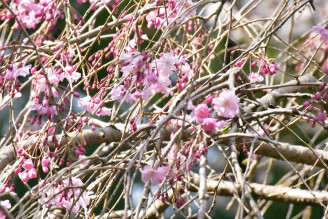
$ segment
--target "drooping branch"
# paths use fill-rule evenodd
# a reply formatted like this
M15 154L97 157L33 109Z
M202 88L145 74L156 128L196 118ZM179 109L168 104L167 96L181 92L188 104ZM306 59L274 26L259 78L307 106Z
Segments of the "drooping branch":
M307 205L319 205L320 202L328 204L328 192L324 191L315 191L311 192L307 190L295 188L276 186L265 185L256 183L250 183L247 185L250 190L252 195L256 198L264 199L274 201L287 203ZM241 194L241 185L233 182L226 181L224 180L220 182L215 180L207 180L207 192L212 193L216 191L216 194L220 196L232 196L235 194ZM147 218L157 218L158 214L164 212L170 205L171 200L174 194L170 189L168 193L169 197L169 201L166 203L161 202L163 201L158 200L146 211ZM197 192L199 188L200 180L199 176L195 175L193 179L192 178L192 183L188 189L191 191ZM122 217L125 211L116 211L109 214L103 215L109 218L115 218ZM132 212L130 210L129 215L131 216Z
M230 137L234 136L240 139L250 139L257 138L263 142L262 144L258 143L255 144L255 153L264 156L282 160L281 154L288 161L310 165L314 165L315 164L320 167L325 167L328 163L328 151L313 149L311 150L306 147L298 145L293 145L286 143L282 143L270 140L270 139L251 134L239 133L233 133L219 136L220 142L225 143ZM70 133L69 136L76 138L70 143L74 145L74 141L80 141L84 139L88 145L95 144L99 144L105 142L117 142L121 140L123 130L121 131L114 127L111 126L103 128L98 128L94 131L90 130L84 130L79 135L75 132ZM8 164L16 159L15 152L12 145L9 145L2 148L0 152L0 169L4 169ZM171 125L170 125L166 127L164 136L168 139L171 133L177 129ZM32 145L36 143L32 140L23 142L26 145ZM65 145L69 140L62 139L61 144ZM246 144L249 150L250 144ZM267 142L272 142L277 144L271 144ZM53 146L51 142L49 146ZM49 137L50 140L53 137ZM322 161L319 160L319 156Z
M248 185L252 193L255 197L261 198L274 201L290 203L298 204L313 205L319 205L320 202L324 203L328 203L328 192L324 191L315 191L309 192L311 191L301 189L277 186L266 185L255 183L249 183ZM207 187L208 192L212 192L217 191L217 194L222 195L229 196L235 193L241 193L241 185L232 182L226 181L221 181L218 186L218 181L208 180ZM193 182L197 187L190 188L196 190L199 184L199 177L194 177Z

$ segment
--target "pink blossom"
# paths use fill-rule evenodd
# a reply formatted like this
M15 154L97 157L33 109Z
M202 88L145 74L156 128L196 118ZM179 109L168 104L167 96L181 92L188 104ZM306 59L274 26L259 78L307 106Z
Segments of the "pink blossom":
M217 112L219 116L228 117L226 118L231 118L235 117L237 112L239 108L239 104L240 100L234 93L233 91L229 90L224 90L220 93L219 97L214 98L212 102L214 106L214 108Z
M82 189L81 189L84 185L84 184L81 179L74 177L69 178L71 179L65 179L63 180L54 187L50 188L42 197L42 201L47 202L51 205L59 207L64 207L67 211L71 208L73 203L76 203L75 204L72 209L73 212L77 213L81 207L85 207L90 204L90 200L94 197L93 192L89 191L86 191L82 193ZM69 187L73 187L75 188L65 189ZM42 185L42 183L39 184Z
M22 167L27 170L29 170L35 167L34 166L34 165L32 160L30 159L26 159L28 160L24 159L23 162Z
M315 121L321 123L323 125L325 125L325 122L327 118L326 112L323 110L318 110L317 114L315 118Z
M165 76L169 75L174 71L176 70L176 66L174 65L178 64L179 60L177 56L172 52L168 52L170 53L163 53L160 59L156 60L155 59L155 64L154 64L158 69L160 73L165 75Z
M22 171L24 172L18 174L21 179L23 182L27 182L29 179L28 171L24 170L26 171Z
M217 120L212 118L207 118L203 120L202 124L202 128L207 132L208 132L212 133L216 131L217 127Z
M169 169L169 166L167 169L167 166L163 166L157 169L155 169L152 167L148 165L146 165L141 171L141 177L143 182L146 183L149 181L151 181L151 184L154 185L158 184L158 183L162 182L162 181L166 175Z
M126 90L125 92L125 87L122 85L121 85L117 86L118 87L112 89L110 93L112 98L115 99L119 100L117 101L122 101L124 97Z
M32 160L30 159L24 159L23 162L22 166L25 170L21 173L18 174L19 176L23 182L27 182L29 179L36 178L37 176L37 172L35 168Z
M35 29L38 23L39 23L44 20L48 21L53 26L56 22L56 17L60 16L60 13L58 9L57 10L57 5L56 1L52 0L40 0L40 3L38 3L34 0L19 0L15 1L11 1L10 7L18 18L25 28L31 28ZM9 13L11 12L7 12L7 16L6 14L7 19L11 19L13 16ZM20 27L19 26L17 22L15 24L15 28L16 28Z
M222 120L220 122L219 120L216 124L216 125L218 129L222 129L228 125L229 125L229 122Z
M57 87L61 77L60 76L60 75L55 72L52 68L46 68L45 70L45 74L47 75L49 82L51 86L51 90L55 97L58 97L58 93L57 93L55 88L56 86ZM46 80L45 76L41 74L38 74L36 78L34 78L33 83L35 86L36 90L43 92L45 92L49 97L50 95L50 90ZM53 85L54 87L52 87Z
M30 106L31 111L32 110L36 110L39 115L46 115L50 116L57 115L57 111L56 106L49 105L45 105L37 103L36 103Z
M311 103L310 101L306 101L304 102L303 102L302 106L305 108L309 106Z
M156 93L157 93L161 92L162 94L169 95L173 95L173 91L171 90L169 86L171 85L171 81L168 76L159 75L157 83L154 83L151 87L152 90Z
M328 41L328 29L326 27L318 26L313 26L313 31L316 33L321 35L323 40L326 41Z
M278 67L275 62L271 62L273 63L270 63L268 68L269 70L269 74L271 75L275 74L278 69Z
M153 27L154 26L158 28L161 27L161 23L163 22L161 18L158 15L158 11L152 11L147 14L146 19L148 23L147 22L147 26L149 29Z
M78 106L82 107L88 112L93 112L93 111L95 104L90 100L92 100L91 96L88 95L88 96L81 98L78 100Z
M160 28L164 28L170 23L174 21L175 22L180 23L195 15L196 14L196 10L195 9L191 10L188 10L189 7L193 5L193 3L189 0L184 0L180 1L174 0L170 0L166 5L165 7L167 8L160 8L157 10L150 12L146 17L147 23L148 21L147 27L150 28L154 25L155 27ZM156 0L157 4L161 2L162 1L157 1ZM168 19L167 17L168 14Z
M64 68L65 72L61 74L61 77L60 81L63 81L66 77L67 81L68 81L72 83L77 81L81 77L81 73L74 71L74 68L71 66L67 66Z
M7 69L5 78L7 81L11 81L11 80L20 76L24 77L30 74L31 66L33 65L29 65L22 67L18 67L21 65L17 63L14 63L10 69Z
M100 108L100 111L96 113L97 115L98 116L110 116L111 114L111 109L104 107Z
M236 62L235 66L236 64L236 67L241 67L243 65L244 61L240 60L241 61Z
M196 106L195 110L196 120L199 122L203 121L204 119L209 117L210 111L206 104L200 104Z
M0 205L4 208L8 210L11 208L11 204L9 200L2 200L4 201L0 201ZM0 219L6 219L6 215L0 210Z
M193 75L194 73L192 69L188 63L183 63L185 64L181 65L181 73L186 76L188 77L189 80Z
M37 176L37 172L35 168L33 168L28 171L28 175L30 179L38 177Z
M251 72L249 76L248 77L251 83L257 82L261 82L265 79L257 72Z
M194 111L195 110L195 106L193 105L192 101L188 101L187 105L187 109L190 110Z
M110 116L111 114L111 109L110 109L106 107L100 107L100 102L101 102L99 98L98 97L94 98L91 98L88 94L88 96L81 98L78 101L78 106L83 107L87 112L92 113L98 108L97 112L96 113L97 116Z

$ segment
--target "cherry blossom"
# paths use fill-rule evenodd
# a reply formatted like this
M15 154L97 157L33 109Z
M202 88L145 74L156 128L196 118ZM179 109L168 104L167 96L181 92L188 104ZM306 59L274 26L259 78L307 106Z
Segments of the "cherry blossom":
M217 120L212 118L211 118L207 118L203 120L202 124L202 128L207 132L211 132L211 133L215 132L216 128L217 130L217 124L216 126Z
M98 116L109 116L111 115L111 111L109 108L105 107L101 107L100 104L100 99L98 98L91 98L88 94L88 96L81 98L78 101L78 106L83 107L87 112L92 113L97 109L96 114Z
M210 110L207 106L206 104L200 104L196 106L195 109L196 120L199 122L203 121L204 119L209 117L210 111Z
M124 85L118 85L118 86L112 89L110 93L112 98L115 99L119 100L117 101L122 101L124 97L125 89Z
M43 101L42 105L41 103L36 103L30 106L30 109L33 110L38 111L36 112L40 115L45 115L52 116L57 114L56 106L51 105L44 103L46 101Z
M66 73L62 73L61 76L61 80L59 81L64 81L62 80L67 79L67 81L71 82L72 83L78 81L79 78L80 80L81 74L81 73L75 71L73 67L71 66L66 66L64 69L67 74Z
M121 60L120 62L122 66L120 70L123 74L124 79L124 84L125 85L121 84L113 88L110 93L112 98L122 102L123 98L126 102L131 104L136 101L141 97L146 101L152 95L157 93L161 93L165 95L172 95L173 93L171 87L172 81L171 83L170 75L174 72L178 70L177 65L178 67L180 63L178 57L172 52L160 54L160 58L156 59L149 63L147 54L140 52L136 51L132 54L128 53L123 53L121 56ZM184 70L186 73L184 74L190 74L190 69L191 68L187 69L187 64L185 64ZM136 89L131 91L130 87L140 87L143 89Z
M51 26L55 25L56 21L56 20L61 14L57 8L57 4L56 1L52 0L40 0L40 2L38 2L34 0L19 0L15 1L11 1L10 7L17 16L20 21L24 26L26 28L30 28L35 29L40 22L44 20L48 22L50 22ZM12 14L8 11L6 16L8 20L12 18ZM19 27L18 23L15 23L15 27L17 28Z
M58 93L55 88L56 87L57 87L60 81L60 75L59 75L51 68L46 68L45 70L50 84L51 86L52 84L51 88L48 86L47 81L44 75L42 74L38 74L36 78L33 81L34 87L35 85L35 90L46 93L46 95L50 96L50 89L52 89L51 90L55 97L58 97Z
M268 74L273 75L277 72L278 68L277 64L276 63L272 61L272 62L267 61L269 60L264 59L259 70L259 74Z
M22 172L18 174L22 181L25 182L29 181L29 179L32 179L37 177L37 172L35 168L32 160L30 159L24 159L23 162L22 166L25 170Z
M219 95L219 96L214 98L212 102L214 106L214 108L220 117L221 116L231 118L235 117L237 112L239 108L239 104L238 106L240 100L239 97L236 96L233 91L229 90L223 90Z
M154 61L153 66L156 66L159 71L159 73L165 75L169 75L174 71L176 70L176 66L174 65L178 64L179 60L178 57L175 56L173 52L168 52L170 53L163 53L160 59Z
M24 77L30 74L30 72L32 65L28 65L23 67L20 67L20 64L16 63L11 66L11 67L7 69L6 73L5 78L7 81L11 81L11 80L16 78L20 76Z
M2 200L4 201L0 201L0 205L4 208L8 210L11 208L11 204L9 200ZM6 219L6 215L0 210L0 219Z
M223 1L214 7L210 1L172 0L121 1L117 0L79 0L75 2L50 0L4 0L0 12L1 28L0 57L0 109L6 116L3 123L0 156L5 158L0 162L1 170L0 192L11 195L18 177L23 183L25 194L18 194L17 207L10 212L15 216L52 217L46 213L59 209L65 217L82 217L89 218L115 215L140 217L154 213L144 208L158 207L156 201L162 200L160 210L170 206L174 209L196 204L199 218L206 217L206 212L211 212L209 200L205 197L227 185L226 180L231 184L241 185L240 178L228 179L238 168L238 162L227 169L223 177L216 173L223 165L212 162L212 157L228 162L231 157L210 155L226 155L237 156L235 148L247 154L252 143L258 145L265 136L272 134L278 143L289 139L280 134L281 120L288 128L290 118L298 125L305 119L313 125L319 124L326 129L328 90L327 84L328 68L327 50L328 46L328 27L315 26L306 43L293 43L293 49L281 50L281 40L266 40L264 36L278 36L276 32L285 22L273 23L268 31L264 26L255 26L260 38L251 30L253 37L239 38L248 35L243 22L252 21L253 10L242 10L242 4ZM297 2L293 5L288 4L277 8L274 13L263 18L253 17L261 22L271 18L286 22L306 5ZM129 195L141 182L156 185L157 193L153 193L154 186L144 189L144 195L149 198L149 202L141 200L139 204ZM282 93L274 102L280 105L282 110L271 110L265 107L269 89ZM263 150L253 151L263 157L273 157L267 151L268 144L262 144ZM255 204L248 215L261 214L263 206ZM220 16L215 11L204 16L207 7L223 11ZM223 180L213 189L205 182ZM312 74L310 68L306 71L308 60L316 64ZM5 210L11 208L9 200L0 201ZM290 153L283 148L280 156L287 160ZM189 186L199 189L199 196L193 196ZM234 22L236 12L240 12L241 24ZM141 180L132 173L138 166ZM233 39L239 45L231 46L227 38ZM299 36L290 31L290 38L296 40ZM254 177L250 177L249 185L259 174L253 171ZM264 81L264 74L268 80L265 84L250 84ZM248 73L249 84L241 75ZM284 15L287 10L291 16L284 20ZM261 198L270 200L269 192ZM5 218L4 212L0 211L0 219ZM188 214L198 214L192 208ZM255 11L260 4L251 5ZM105 208L101 211L98 204L103 204ZM62 22L55 26L57 20L63 18ZM266 159L257 159L259 165ZM229 138L236 138L232 145ZM155 216L164 214L158 210ZM75 3L84 5L77 8ZM267 57L274 54L276 59ZM221 89L229 85L230 89ZM278 66L284 67L279 72ZM227 133L230 124L232 129ZM14 99L23 96L20 100Z
M251 72L248 77L251 83L258 82L262 82L264 80L263 76L262 76L257 72Z
M327 27L317 26L313 26L313 31L316 33L321 35L323 40L326 41L328 41L328 31Z
M151 184L154 185L155 185L163 181L164 178L168 172L170 168L169 166L162 166L157 169L155 169L152 167L148 165L146 165L141 171L141 180L145 183L146 183L151 180Z
M73 205L72 211L77 213L81 207L85 207L89 205L92 198L94 198L93 192L89 191L81 191L84 184L80 178L74 177L70 177L69 179L65 179L60 182L55 186L50 188L45 194L42 198L43 201L47 202L51 205L58 207L64 207L68 211ZM40 186L42 187L43 183L41 181Z

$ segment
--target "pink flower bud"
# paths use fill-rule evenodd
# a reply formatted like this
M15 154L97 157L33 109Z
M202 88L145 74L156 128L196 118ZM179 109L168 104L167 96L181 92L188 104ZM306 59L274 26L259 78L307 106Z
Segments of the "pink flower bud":
M320 91L324 91L325 87L326 87L326 83L324 83L320 85L319 88Z
M310 105L310 101L305 101L302 105L304 108L309 106Z
M213 96L208 96L205 101L207 103L208 103L212 102L213 98Z
M236 64L236 67L241 67L242 66L244 62L242 60L237 62L236 62L235 66Z
M79 98L80 96L81 95L77 92L73 92L73 96Z
M321 98L321 94L320 93L317 93L315 94L315 98L318 102Z
M49 158L46 157L45 159L44 157L41 163L42 165L42 169L44 173L48 173L49 169L49 166L50 162Z

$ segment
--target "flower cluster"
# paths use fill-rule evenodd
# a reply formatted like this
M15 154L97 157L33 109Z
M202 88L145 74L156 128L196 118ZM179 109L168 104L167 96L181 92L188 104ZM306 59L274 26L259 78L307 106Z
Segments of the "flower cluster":
M217 129L221 129L227 125L229 123L223 120L220 121L216 119L211 117L210 113L210 109L208 108L207 104L203 103L200 104L195 107L190 103L188 107L188 109L194 110L192 115L194 115L197 122L201 123L204 130L205 131L210 133L214 133Z
M273 62L263 61L259 70L259 74L268 74L273 75L277 72L278 68L275 62Z
M37 172L35 168L32 160L30 159L24 159L23 162L22 166L25 170L22 172L18 174L22 181L25 182L29 181L29 180L37 177Z
M108 108L101 105L100 104L101 101L99 97L91 98L88 94L88 96L81 98L78 101L78 106L83 107L87 112L92 113L96 110L96 115L99 116L110 116L111 114L111 109Z
M16 63L11 66L8 67L6 71L5 78L8 81L12 81L14 79L18 78L20 76L25 77L30 74L30 72L32 65L23 66L20 64Z
M307 109L308 111L312 111L316 114L314 118L313 117L313 122L312 126L314 127L317 122L325 126L327 117L325 110L316 108L316 106L320 104L320 102L328 100L328 88L326 85L326 83L323 83L319 88L319 92L316 93L313 98L304 102L302 106L305 108L308 107ZM308 119L308 122L310 122L310 119ZM325 104L325 102L322 103Z
M57 2L53 0L38 0L40 1L32 0L15 0L11 2L10 7L15 14L18 18L25 28L29 28L35 29L37 25L44 20L50 23L50 26L54 26L59 15L60 17L61 15L60 11L57 8ZM7 10L6 16L1 19L5 20L5 19L9 20L13 17L11 13ZM17 20L14 26L16 29L20 27L17 22Z
M56 97L60 97L57 88L60 82L66 80L71 83L77 81L81 76L81 74L77 72L70 66L66 66L63 70L59 68L56 69L52 68L45 68L45 73L41 72L34 77L33 82L34 88L32 94L33 103L30 107L31 110L37 111L38 116L46 115L50 117L57 114L56 106L49 101L51 96ZM43 96L42 101L40 100L40 96Z
M212 102L212 106L218 116L227 118L231 118L235 117L239 109L239 105L240 99L235 95L233 91L225 89L226 90L222 90L218 97L213 98L212 96L208 97L204 103L199 104L195 106L189 101L187 109L192 110L192 114L190 116L197 122L201 123L203 130L209 133L214 133L217 129L221 129L228 125L228 121L224 120L219 120L211 116L210 109L206 104Z
M90 204L90 200L94 197L93 192L89 191L85 191L83 192L82 188L84 184L81 179L74 177L70 177L72 178L62 180L61 182L57 183L57 185L48 190L43 196L42 199L43 202L47 202L49 206L64 207L67 211L72 208L72 212L77 213L81 207L85 208ZM41 182L39 187L43 187L43 182Z
M48 157L44 157L42 160L41 164L43 172L46 173L48 173L49 172L50 160Z
M124 100L129 103L132 103L136 101L141 97L145 100L148 100L150 96L157 93L161 93L165 95L172 95L173 93L170 87L171 85L170 75L174 72L178 71L178 67L180 64L178 57L172 52L160 54L160 58L154 60L150 63L148 63L148 57L145 53L141 53L136 51L134 54L123 54L121 57L121 70L123 74L122 77L124 80L124 85L119 85L111 90L111 97L120 101ZM188 67L191 68L186 62L182 65L184 70L184 71L188 71Z
M165 6L151 12L147 14L146 19L148 23L146 27L151 28L154 26L157 28L165 28L165 27L176 19L176 23L180 23L195 15L196 13L195 9L192 10L188 9L192 4L193 3L189 0L184 0L180 1L174 0L170 0L166 2L165 1ZM157 5L162 5L164 1L159 0L155 0Z

